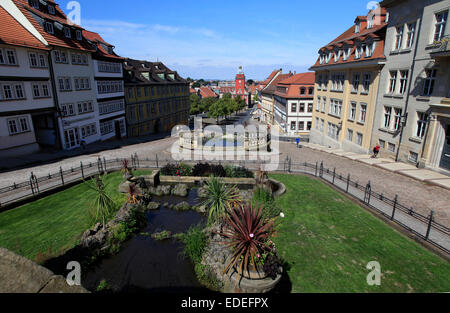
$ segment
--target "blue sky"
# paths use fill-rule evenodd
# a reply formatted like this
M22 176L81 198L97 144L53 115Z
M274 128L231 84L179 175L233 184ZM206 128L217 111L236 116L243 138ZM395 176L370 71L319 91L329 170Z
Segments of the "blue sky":
M224 1L186 1L174 0L170 1L138 0L127 1L117 0L79 0L81 7L81 25L85 28L100 33L105 40L116 46L116 52L122 56L153 61L160 60L185 77L212 79L233 79L239 65L243 65L246 77L258 80L265 79L273 69L282 68L286 73L290 70L300 72L306 71L315 62L319 48L332 40L351 26L356 16L367 14L369 1L353 0L317 0L311 1L299 0L255 1L251 0L243 1L230 0ZM69 1L59 1L60 7L67 13L66 5Z

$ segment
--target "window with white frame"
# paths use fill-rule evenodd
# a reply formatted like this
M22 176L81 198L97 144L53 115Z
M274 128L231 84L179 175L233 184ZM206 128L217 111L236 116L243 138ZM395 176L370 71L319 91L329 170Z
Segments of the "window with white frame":
M364 76L364 78L362 86L362 90L361 92L366 94L369 93L371 81L371 73L365 73Z
M342 51L339 49L337 50L335 50L334 53L334 62L338 62L341 56Z
M428 121L428 114L424 112L417 112L417 122L416 137L423 139L425 135L426 128Z
M44 30L50 34L54 34L54 25L52 23L48 22L44 22Z
M340 117L342 112L342 101L337 99L331 99L330 102L329 114Z
M45 68L47 67L46 56L43 54L39 54L35 52L29 52L30 67L37 68Z
M435 26L434 39L435 42L439 42L440 41L444 38L446 25L448 17L448 11L444 11L446 12L441 12L436 14L435 16L436 22Z
M34 8L38 9L40 8L39 5L39 0L30 0L30 5Z
M59 90L62 91L70 91L72 90L71 79L70 77L60 77L58 78L58 82Z
M339 136L339 127L336 125L332 123L328 122L327 134L328 136L329 137L335 140L338 140Z
M90 78L88 77L76 77L74 78L75 90L89 90L91 89L90 84Z
M94 111L94 109L92 101L85 101L77 103L78 110L78 114L82 114L89 113Z
M6 55L6 63L4 64L11 65L18 65L18 61L16 53L17 52L13 49L5 49Z
M363 134L362 134L358 132L356 138L356 143L357 145L362 146L363 142Z
M71 38L71 29L68 27L64 27L64 34L66 38Z
M121 67L122 67L121 63L106 62L100 61L98 63L98 70L99 72L114 73L121 73Z
M0 65L2 65L6 64L6 62L4 54L3 49L0 48Z
M76 36L77 40L81 41L82 39L82 32L80 30L76 30Z
M360 104L360 113L358 122L360 123L364 123L366 122L367 110L367 104Z
M353 76L352 88L352 92L355 93L357 93L359 89L360 79L360 73L355 73Z
M24 90L24 87L22 83L2 83L4 84L0 84L0 101L11 100L21 100L26 98Z
M123 82L119 80L117 81L97 81L97 89L99 94L117 93L122 92L123 92ZM129 94L129 98L133 97L132 96L132 91L133 93L132 87L128 89Z
M396 70L394 71L390 71L390 75L389 90L388 89L389 94L394 94L396 90L397 75L397 71Z
M25 99L25 97L23 85L19 84L17 84L13 87L15 87L15 93L16 99Z
M361 25L359 21L357 21L355 25L355 33L359 33L361 29Z
M418 153L411 151L410 152L408 158L409 161L415 163L419 162L418 161L418 155L419 157Z
M4 84L3 86L2 84L3 98L3 99L8 100L13 100L14 98L14 97L11 85L9 84Z
M296 123L297 122L293 121L292 120L290 130L296 130Z
M435 69L426 69L425 72L426 78L425 76L424 82L423 95L426 96L431 96L434 90L436 75L437 70Z
M362 52L361 46L356 46L355 53L355 59L360 59L362 55L362 54L361 50Z
M407 70L403 70L401 71L400 72L400 87L399 94L405 94L407 88L407 84L409 71Z
M394 111L394 120L393 129L395 130L399 130L401 126L402 116L402 114L403 110L399 108L395 108Z
M351 142L353 141L353 134L354 134L353 130L349 129L347 129L347 140Z
M416 22L408 24L407 25L407 39L406 46L407 48L411 48L413 45L415 37L416 27Z
M322 105L321 112L323 113L327 112L326 111L327 97L323 97L322 101Z
M366 57L371 57L373 54L375 50L376 46L376 42L373 42L369 43L366 47Z
M83 138L89 137L94 135L97 134L97 126L94 122L93 124L85 125L87 126L83 126L80 128L81 130L82 139Z
M348 59L350 56L352 49L352 47L346 47L348 48L344 49L343 54L343 61L349 60Z
M75 108L74 104L70 103L68 104L62 104L61 107L61 113L62 117L67 117L76 115Z
M350 106L349 115L349 120L354 121L356 117L357 105L357 103L355 102L351 102Z
M374 24L375 15L374 17L374 15L372 16L369 18L368 17L367 29L369 29L373 28Z
M28 118L27 116L18 116L20 117L8 118L7 121L8 130L10 135L14 135L22 133L29 132L30 130Z
M52 15L55 15L55 7L51 5L48 5L48 13Z
M396 145L392 143L388 143L388 151L393 152L395 152L396 146Z
M395 40L394 50L400 50L402 47L403 37L403 33L404 27L403 25L401 26L396 27L396 31Z
M77 65L87 65L88 63L88 59L86 54L72 53L71 56L72 64Z
M391 125L392 113L392 107L385 106L384 111L384 128L386 129L390 129Z
M320 124L320 130L323 134L325 122L324 119L321 119Z
M320 111L321 103L321 97L319 96L317 97L316 106L316 111Z
M123 99L119 99L121 100L115 100L104 102L99 102L99 115L103 115L116 112L123 111L125 110L125 104ZM154 111L154 107L152 104L151 108L151 113L155 113ZM147 110L148 115L150 111Z
M64 51L58 50L56 50L54 51L55 63L62 63L67 64L68 62L67 53Z

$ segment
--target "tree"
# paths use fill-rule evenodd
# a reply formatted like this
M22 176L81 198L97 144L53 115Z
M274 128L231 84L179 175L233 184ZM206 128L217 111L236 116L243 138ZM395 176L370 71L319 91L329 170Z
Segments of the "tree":
M248 80L247 81L247 85L253 85L254 84L254 80L250 79Z
M258 102L259 101L258 94L254 94L253 99L254 102Z
M224 109L226 105L226 103L224 99L222 98L212 104L208 112L208 116L212 118L215 118L218 124L218 118L223 116L225 115L225 111Z
M190 104L191 102L190 113L191 115L195 115L201 113L201 102L200 97L196 94L191 94L190 97Z
M200 108L202 112L208 112L213 104L218 101L218 99L213 97L202 98L200 105Z
M201 84L197 81L198 82L194 82L192 86L192 88L200 88L201 86Z

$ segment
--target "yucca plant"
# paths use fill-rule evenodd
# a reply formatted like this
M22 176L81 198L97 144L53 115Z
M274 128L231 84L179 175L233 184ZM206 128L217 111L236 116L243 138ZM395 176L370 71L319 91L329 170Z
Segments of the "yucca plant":
M270 244L270 239L275 233L275 224L274 220L265 219L262 214L262 209L254 207L250 204L235 207L224 220L225 224L224 230L221 235L228 239L226 244L232 251L231 259L228 265L226 266L225 271L227 273L233 268L237 269L238 279L243 276L244 271L250 272L251 266L256 270L258 260L261 255L266 255L274 250L274 246Z
M90 189L94 190L95 194L94 202L97 214L95 219L97 219L99 214L101 214L103 223L102 224L105 229L106 222L106 218L110 213L114 206L114 202L105 191L105 184L103 180L103 176L97 176L92 179L90 184L88 184Z
M209 181L205 182L205 188L208 192L206 198L201 205L205 205L209 210L208 222L211 224L218 221L225 216L227 212L231 210L234 206L238 206L242 202L239 192L235 186L230 187L220 181L220 179L215 177L211 176Z

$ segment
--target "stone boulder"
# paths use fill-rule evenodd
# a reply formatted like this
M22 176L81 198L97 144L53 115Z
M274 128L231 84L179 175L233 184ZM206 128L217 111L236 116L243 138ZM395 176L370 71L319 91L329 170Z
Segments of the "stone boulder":
M182 197L187 197L188 195L188 186L185 184L178 184L174 186L172 190L172 195Z
M156 202L150 202L147 207L148 210L156 210L160 209L161 205L160 203Z
M208 195L209 194L207 189L203 187L199 187L201 188L198 188L197 193L198 197L201 198L206 198Z
M197 212L200 213L205 213L207 212L207 208L206 205L196 205L198 206L194 206L192 209Z
M191 209L191 208L190 204L185 201L184 201L175 205L173 209L177 211L187 211Z
M131 216L132 205L127 203L125 203L119 210L116 214L115 220L118 222L124 222L128 220Z

